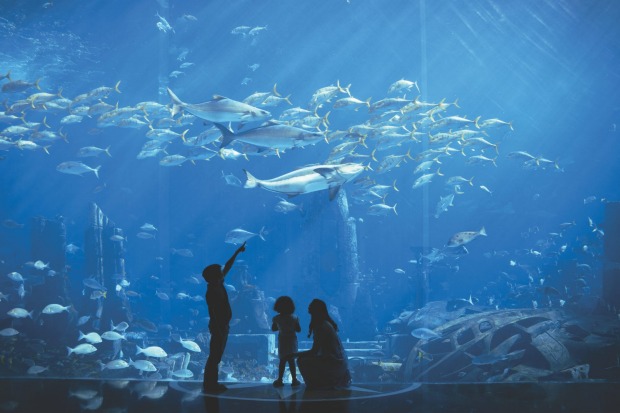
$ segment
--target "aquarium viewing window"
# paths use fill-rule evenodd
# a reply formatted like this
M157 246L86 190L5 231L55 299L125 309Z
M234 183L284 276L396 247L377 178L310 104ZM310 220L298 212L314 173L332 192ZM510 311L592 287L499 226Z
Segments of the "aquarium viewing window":
M245 243L223 281L233 314L218 377L220 383L272 383L278 376L278 332L272 329L276 298L291 296L302 330L296 333L299 351L311 349L309 304L317 298L325 302L345 351L353 384L408 385L416 383L613 382L618 380L620 224L618 175L620 83L617 73L620 6L616 2L534 1L280 1L186 2L161 0L140 2L12 2L0 8L0 378L136 380L201 383L212 337L203 269L212 264L222 265ZM283 383L293 380L287 367Z

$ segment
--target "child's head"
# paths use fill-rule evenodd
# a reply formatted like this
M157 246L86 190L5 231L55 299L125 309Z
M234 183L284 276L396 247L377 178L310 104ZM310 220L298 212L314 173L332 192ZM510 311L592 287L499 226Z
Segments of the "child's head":
M295 306L293 300L288 296L281 296L277 298L274 304L274 311L283 314L293 314L295 310Z
M202 275L206 282L209 283L220 281L222 280L222 270L220 265L218 264L213 264L208 266L203 269Z

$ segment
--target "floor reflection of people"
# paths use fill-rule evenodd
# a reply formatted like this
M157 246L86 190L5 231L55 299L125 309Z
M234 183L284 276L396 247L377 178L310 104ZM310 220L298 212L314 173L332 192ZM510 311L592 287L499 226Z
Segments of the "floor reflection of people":
M205 396L204 398L203 396L204 404L204 409L205 413L218 413L220 412L219 397L209 396Z
M319 412L342 413L350 413L350 400L347 398L350 393L349 389L337 391L336 400L331 399L334 395L332 392L323 399L318 399L315 391L312 398L304 397L304 393L296 393L300 396L293 395L278 402L278 413L315 413Z
M347 388L351 382L351 377L348 367L347 357L337 333L338 329L337 325L329 315L325 301L314 299L310 304L308 310L311 316L309 331L309 337L314 336L312 348L306 351L295 353L291 356L298 358L298 367L306 385L306 389L338 389Z

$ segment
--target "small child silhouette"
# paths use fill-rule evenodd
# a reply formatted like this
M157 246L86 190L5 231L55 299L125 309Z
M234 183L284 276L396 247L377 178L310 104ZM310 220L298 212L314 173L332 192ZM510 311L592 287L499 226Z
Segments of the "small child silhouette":
M273 317L272 327L272 331L279 331L278 338L279 370L278 379L272 384L276 387L283 387L283 377L287 361L288 361L290 371L292 378L291 386L297 386L301 383L296 379L296 372L295 359L288 356L298 351L298 343L296 333L301 331L298 317L294 315L295 307L293 300L287 296L280 296L276 301L274 305L274 311L280 314Z

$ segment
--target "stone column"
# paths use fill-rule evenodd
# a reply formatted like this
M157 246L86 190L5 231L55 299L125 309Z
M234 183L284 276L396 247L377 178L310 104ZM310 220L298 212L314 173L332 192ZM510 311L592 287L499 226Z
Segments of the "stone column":
M620 313L620 202L611 202L606 204L604 224L605 231L604 242L604 259L603 282L603 296L605 303L616 309Z
M130 322L132 318L128 300L122 291L116 292L116 285L126 276L125 271L124 248L123 231L107 218L96 204L92 203L90 207L89 226L85 233L84 251L85 255L85 277L93 279L106 288L106 298L91 299L92 289L82 286L85 290L84 301L84 313L91 314L93 326L103 331L110 330L110 320L117 324L122 321Z

